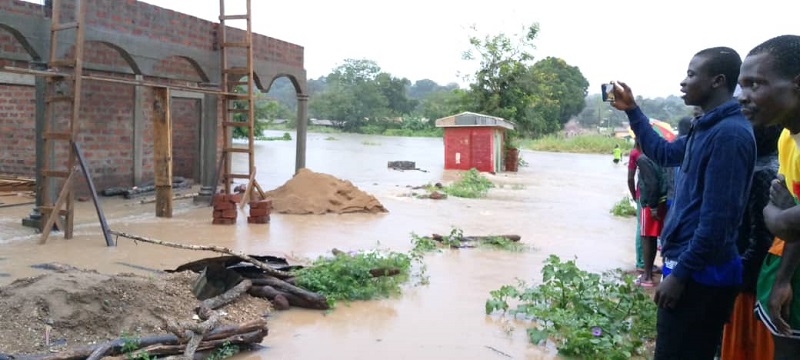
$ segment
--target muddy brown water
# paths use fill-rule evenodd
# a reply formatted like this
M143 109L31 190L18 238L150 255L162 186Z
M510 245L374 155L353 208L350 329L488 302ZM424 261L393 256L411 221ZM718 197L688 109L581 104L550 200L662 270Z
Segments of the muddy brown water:
M531 250L521 253L481 249L450 250L426 256L428 285L408 287L398 298L339 305L332 313L295 309L273 314L264 350L236 356L240 358L287 359L557 359L554 349L528 344L524 323L484 314L484 303L490 291L518 280L539 281L542 262L552 253L565 258L577 257L579 266L591 271L633 267L634 219L615 218L608 211L626 192L626 166L612 164L610 156L522 151L521 155L528 164L518 172L487 175L498 186L484 199L423 200L405 196L411 190L406 187L458 179L458 172L444 171L442 138L409 138L338 134L309 134L307 168L346 179L377 197L390 212L383 214L273 215L270 225L247 225L245 212L241 212L236 226L211 226L211 208L193 205L191 200L176 200L173 219L155 218L153 204L140 204L135 200L101 199L112 229L169 241L226 246L242 252L285 256L291 259L315 258L335 247L344 251L382 247L405 252L412 247L410 234L448 233L452 227L462 228L466 235L519 234ZM131 265L166 270L210 253L173 249L119 239L118 247L105 247L91 202L78 204L74 239L66 240L56 232L45 245L38 245L38 236L19 222L30 210L30 206L0 208L0 273L10 274L0 278L0 286L19 278L42 273L29 265L47 262L59 262L109 273L126 272L147 273ZM257 143L258 179L264 189L273 189L291 178L294 168L294 141L270 141ZM398 171L387 169L388 160L414 160L423 171ZM246 166L246 158L239 159L236 166ZM283 132L272 132L267 135L281 136Z

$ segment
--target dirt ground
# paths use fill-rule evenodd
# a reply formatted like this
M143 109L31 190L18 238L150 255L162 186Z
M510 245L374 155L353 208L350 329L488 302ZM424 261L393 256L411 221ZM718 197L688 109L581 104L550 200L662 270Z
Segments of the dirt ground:
M19 279L0 289L0 351L9 354L28 353L45 353L79 345L88 345L124 336L134 337L155 334L165 334L165 319L190 320L198 303L191 291L192 283L197 275L191 272L145 276L130 274L107 275L92 271L64 267L56 271L35 277ZM244 295L235 302L219 309L226 314L219 319L221 323L236 324L266 316L272 308L267 300Z
M306 169L300 169L295 176L279 187L266 193L266 197L272 200L272 211L279 213L288 214L363 213L379 213L387 211L377 198L359 189L349 181L339 179L329 174L319 173Z

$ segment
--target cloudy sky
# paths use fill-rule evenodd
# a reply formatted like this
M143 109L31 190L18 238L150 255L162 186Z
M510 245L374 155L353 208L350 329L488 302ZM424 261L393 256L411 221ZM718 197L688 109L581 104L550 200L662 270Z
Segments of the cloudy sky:
M427 78L442 84L453 82L464 84L461 75L474 72L476 63L461 60L461 54L468 49L469 26L475 24L480 34L517 33L527 24L538 22L541 29L534 54L538 58L556 56L579 68L590 83L589 93L598 92L601 83L611 80L623 80L630 84L636 94L651 97L679 94L679 83L693 54L702 49L715 46L730 46L744 56L755 45L773 36L789 33L800 34L800 1L680 0L612 0L606 1L548 0L406 0L402 1L330 0L279 1L253 0L254 31L304 46L306 71L311 79L326 75L346 58L364 58L376 61L385 72L414 81ZM214 21L219 14L219 0L144 0L152 4ZM229 8L245 0L225 0Z

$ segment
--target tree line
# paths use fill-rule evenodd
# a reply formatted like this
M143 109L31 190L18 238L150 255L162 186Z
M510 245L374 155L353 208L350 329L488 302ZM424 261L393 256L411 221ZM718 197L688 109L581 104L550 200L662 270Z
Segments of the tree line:
M515 123L517 133L525 137L537 137L558 132L563 129L564 124L573 119L583 127L617 127L626 121L624 114L614 111L600 99L599 94L588 95L588 82L578 67L570 65L563 59L550 56L536 61L533 56L534 42L539 31L538 24L533 24L518 35L497 34L480 37L475 35L470 37L471 48L463 53L463 59L477 61L478 69L466 78L468 85L465 89L454 83L441 85L430 79L413 81L384 72L375 61L367 59L346 59L327 75L306 81L309 94L309 118L331 120L333 125L347 132L382 133L394 129L416 132L434 129L436 119L466 111L470 111L504 118ZM257 119L269 120L283 118L292 123L296 121L296 97L294 87L288 79L281 78L274 82L266 95L261 95L256 102ZM691 112L676 95L664 98L648 99L639 97L637 101L646 113L658 119L674 123Z

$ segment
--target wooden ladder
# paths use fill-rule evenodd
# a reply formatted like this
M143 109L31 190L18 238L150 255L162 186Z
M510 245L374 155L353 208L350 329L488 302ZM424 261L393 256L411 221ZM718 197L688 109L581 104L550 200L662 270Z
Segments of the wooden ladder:
M254 111L255 99L255 88L253 62L252 23L251 0L246 0L246 14L227 15L225 11L225 0L220 0L220 19L219 40L221 59L221 83L223 94L223 118L222 125L224 141L218 172L222 172L221 179L224 183L224 193L231 193L231 186L234 179L248 179L247 189L241 203L242 206L254 190L258 190L263 199L264 193L255 178L254 135L255 115ZM226 25L226 20L246 20L246 27L244 39L228 40ZM247 173L232 173L232 166L233 154L247 154L249 162ZM232 141L232 133L234 128L246 128L248 133L248 140L247 147L235 146ZM233 66L229 60L229 52L235 49L245 49L246 53L245 64L237 64ZM242 114L247 119L242 119ZM241 114L237 119L237 114Z
M41 187L43 204L40 208L43 215L42 224L48 224L41 229L43 234L42 242L45 242L54 222L63 233L66 240L73 237L75 197L71 186L79 174L76 149L72 144L76 141L79 130L79 118L81 103L81 89L82 85L85 5L83 0L74 0L74 15L70 22L62 23L61 16L63 1L53 0L50 33L50 49L48 65L51 71L61 72L61 68L72 69L72 75L47 77L45 95L45 115L47 119L42 136L44 143L43 169L40 169L43 183ZM58 45L59 35L69 38L69 34L64 33L74 29L74 51L65 58L58 58ZM56 179L64 179L55 202L52 185ZM62 214L66 219L61 221Z

